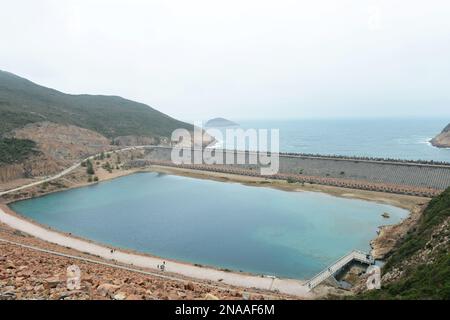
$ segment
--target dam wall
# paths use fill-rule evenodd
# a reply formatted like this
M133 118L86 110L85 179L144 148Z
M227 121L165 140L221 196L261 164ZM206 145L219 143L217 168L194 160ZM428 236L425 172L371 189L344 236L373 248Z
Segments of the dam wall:
M408 187L412 187L418 190L422 189L443 190L450 186L450 165L440 164L425 164L412 162L398 161L366 160L346 158L297 155L289 154L279 154L279 176L295 178L300 181L308 182L312 178L317 178L318 183L322 181L350 181L361 184L381 184ZM227 151L223 151L224 155L236 160L238 155L243 156L245 164L235 164L231 165L225 164L213 165L211 159L207 157L202 159L201 163L193 164L203 170L207 165L209 170L225 170L229 172L242 170L251 175L258 175L261 164L249 164L250 156L259 158L259 154L252 152ZM157 163L171 163L172 147L147 147L145 151L145 156L139 160ZM196 156L200 159L201 150L191 150L191 160Z

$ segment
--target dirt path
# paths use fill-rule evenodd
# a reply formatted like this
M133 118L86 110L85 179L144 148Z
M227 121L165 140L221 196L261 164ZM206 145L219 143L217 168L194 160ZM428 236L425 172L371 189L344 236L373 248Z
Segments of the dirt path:
M97 154L84 159L75 164L59 173L53 176L45 178L41 180L15 188L7 190L0 192L0 197L7 194L15 192L42 184L48 182L58 179L70 173L76 169L81 166L81 164L85 161L94 159L95 157L100 155L101 154ZM137 147L132 146L134 147L129 147L112 151L106 152L104 152L105 156L107 154L111 154L114 152L120 152L132 150L137 149L145 148L147 146L135 146Z

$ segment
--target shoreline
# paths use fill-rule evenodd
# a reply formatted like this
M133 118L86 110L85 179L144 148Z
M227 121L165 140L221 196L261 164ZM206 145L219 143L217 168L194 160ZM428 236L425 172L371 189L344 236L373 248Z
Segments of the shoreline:
M0 222L14 229L25 233L31 236L62 247L68 248L106 260L140 268L149 269L155 271L161 271L156 267L164 261L166 262L165 274L175 274L184 277L206 281L211 281L228 285L253 289L278 292L303 298L311 298L313 295L304 284L307 282L303 280L265 277L261 275L222 270L207 266L196 265L191 263L157 257L152 255L127 249L117 248L98 243L92 240L82 238L55 230L47 226L42 225L21 216L4 204L0 204Z
M410 212L408 216L398 224L380 226L379 236L371 241L372 252L390 252L393 246L389 249L383 248L383 242L377 241L381 238L402 233L401 226L406 224L407 229L411 227L411 222L417 221L418 214L413 218L414 212L421 212L421 208L428 202L429 198L402 195L318 185L308 185L290 184L284 181L222 173L210 172L198 170L153 165L146 168L139 168L123 171L117 171L112 174L108 173L102 176L100 182L94 183L80 183L64 188L41 193L38 197L71 189L93 185L137 173L153 172L234 183L238 183L250 186L267 187L293 192L321 192L332 196L370 201L387 204L406 209ZM307 280L265 278L260 275L248 273L241 273L213 267L197 265L192 263L157 257L150 254L120 248L116 248L114 260L130 265L157 270L156 266L163 261L169 262L170 268L166 267L167 272L197 279L217 282L240 287L255 288L263 290L277 290L281 293L289 294L304 298L310 298L315 295L303 285ZM107 260L112 260L110 250L115 247L101 244L58 231L15 213L7 204L26 199L22 198L5 201L0 206L0 221L17 230L30 234L34 237L82 252L91 254Z
M342 198L362 200L395 206L410 211L419 204L429 201L431 198L390 193L376 191L372 191L306 183L302 185L298 183L289 183L283 180L246 176L236 174L181 168L177 168L160 165L151 165L145 168L139 168L117 171L110 174L103 175L98 182L87 182L77 183L70 186L13 199L0 199L0 203L7 204L42 197L47 195L90 186L94 186L102 183L139 173L149 173L154 172L164 174L174 175L198 179L211 180L220 182L237 183L248 186L269 188L291 192L315 192L324 193L328 195Z

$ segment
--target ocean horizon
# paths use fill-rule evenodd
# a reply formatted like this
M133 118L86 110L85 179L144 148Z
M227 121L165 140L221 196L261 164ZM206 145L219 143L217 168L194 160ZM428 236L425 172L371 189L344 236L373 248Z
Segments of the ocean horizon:
M444 118L330 118L259 120L238 119L230 118L243 129L279 129L280 141L280 151L285 152L330 155L368 157L413 160L420 160L450 162L450 148L438 148L431 145L430 140L442 131L444 127L448 124L449 120ZM234 148L219 140L215 147ZM223 132L226 128L220 128Z

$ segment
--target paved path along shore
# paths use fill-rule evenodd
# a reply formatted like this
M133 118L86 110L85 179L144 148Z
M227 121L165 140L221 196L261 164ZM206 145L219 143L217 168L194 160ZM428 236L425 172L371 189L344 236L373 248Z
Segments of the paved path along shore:
M114 260L118 262L132 266L157 270L157 266L163 263L163 259L144 255L130 253L117 250L112 253L110 248L87 241L71 237L67 235L47 229L17 216L7 213L4 209L0 208L0 222L1 222L11 227L43 240L79 251L97 256L107 260ZM183 263L166 260L166 272L173 273L196 279L215 281L230 285L249 288L254 288L266 290L277 290L281 293L293 295L306 298L311 297L308 289L302 281L291 279L276 279L254 275L249 275L223 271L211 268L201 267Z

